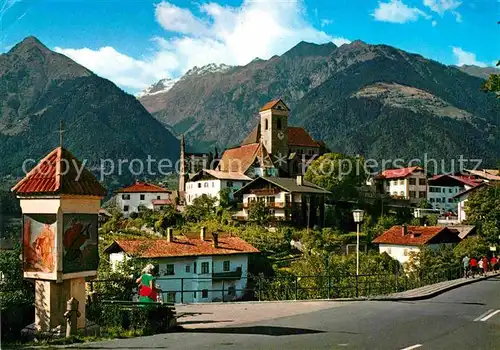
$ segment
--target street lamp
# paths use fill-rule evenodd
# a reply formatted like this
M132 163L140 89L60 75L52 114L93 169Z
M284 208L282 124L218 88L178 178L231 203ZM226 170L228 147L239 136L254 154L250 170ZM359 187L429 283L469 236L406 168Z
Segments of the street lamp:
M359 245L360 225L363 220L364 212L364 211L360 209L355 209L357 210L353 210L353 215L354 221L357 225L357 234L356 255L356 276L360 275L359 274Z

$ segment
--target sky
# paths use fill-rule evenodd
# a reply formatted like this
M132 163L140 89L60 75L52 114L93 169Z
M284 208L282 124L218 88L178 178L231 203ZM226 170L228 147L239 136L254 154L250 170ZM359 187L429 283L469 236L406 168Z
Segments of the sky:
M25 37L33 35L51 49L67 56L131 93L136 93L162 78L178 78L192 67L211 63L235 65L244 65L257 57L264 59L284 53L302 40L317 43L331 42L340 45L359 39L371 44L387 44L447 64L472 64L480 66L493 66L500 57L500 0L266 0L160 1L136 0L0 0L0 53L6 52Z

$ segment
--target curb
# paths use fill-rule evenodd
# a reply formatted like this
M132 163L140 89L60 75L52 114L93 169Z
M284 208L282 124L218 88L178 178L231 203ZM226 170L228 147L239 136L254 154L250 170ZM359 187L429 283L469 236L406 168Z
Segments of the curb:
M478 277L480 278L475 278L452 285L443 287L443 288L424 294L412 296L403 297L389 297L391 296L384 297L380 297L368 298L368 300L373 301L413 301L424 300L429 299L451 290L467 285L492 278L500 276L497 272L496 274L488 276Z

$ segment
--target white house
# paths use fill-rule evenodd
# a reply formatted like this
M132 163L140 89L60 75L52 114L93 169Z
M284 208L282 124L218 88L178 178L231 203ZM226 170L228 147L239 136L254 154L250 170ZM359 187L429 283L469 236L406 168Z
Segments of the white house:
M123 213L126 216L133 212L138 212L141 205L149 209L154 210L156 201L160 201L161 204L171 200L171 190L152 184L138 181L134 184L116 191L115 200L116 205Z
M163 299L170 302L185 303L207 302L236 299L244 295L248 280L248 261L250 255L259 253L258 249L241 239L228 234L212 233L212 239L207 239L206 229L202 228L197 238L190 238L185 235L181 236L174 236L173 231L169 228L167 239L151 240L117 240L104 251L109 255L110 263L114 267L128 256L135 256L156 261L158 274L155 279L163 293Z
M324 221L324 199L330 192L302 178L304 177L300 175L295 178L267 177L260 177L254 180L240 190L235 194L242 202L242 211L235 215L235 219L248 220L252 204L256 202L262 202L268 209L270 215L277 219L287 221L293 221L298 224L305 224L309 223L309 226L318 225L322 226Z
M433 207L433 209L456 213L458 209L458 202L456 198L456 195L464 191L474 187L480 184L466 177L443 174L444 175L436 175L428 180L429 189L428 194L428 201Z
M233 198L234 192L238 190L251 181L251 178L241 173L235 172L228 172L206 169L200 171L196 174L186 183L185 198L187 205L191 205L195 198L202 196L204 194L220 199L220 191L227 188L230 189L230 198Z
M425 246L432 248L436 248L443 244L456 244L460 242L459 232L444 226L394 226L390 229L386 231L371 242L379 245L379 251L381 254L385 252L394 259L399 261L402 264L408 262L411 252L417 253Z
M409 200L411 204L417 204L427 198L427 175L423 168L415 166L413 167L392 169L384 170L374 178L379 185L379 191L388 195L394 198Z

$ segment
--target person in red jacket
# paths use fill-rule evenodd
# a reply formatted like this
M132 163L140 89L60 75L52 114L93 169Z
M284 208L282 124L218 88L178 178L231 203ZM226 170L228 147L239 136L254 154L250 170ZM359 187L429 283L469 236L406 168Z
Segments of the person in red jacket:
M493 271L497 271L498 267L498 260L493 254L493 256L490 261L491 266L491 270Z
M478 264L476 259L474 257L470 259L470 264L472 275L473 279L474 278L477 271L477 264Z
M484 275L486 275L488 271L488 259L485 255L482 260L483 262L483 271Z

